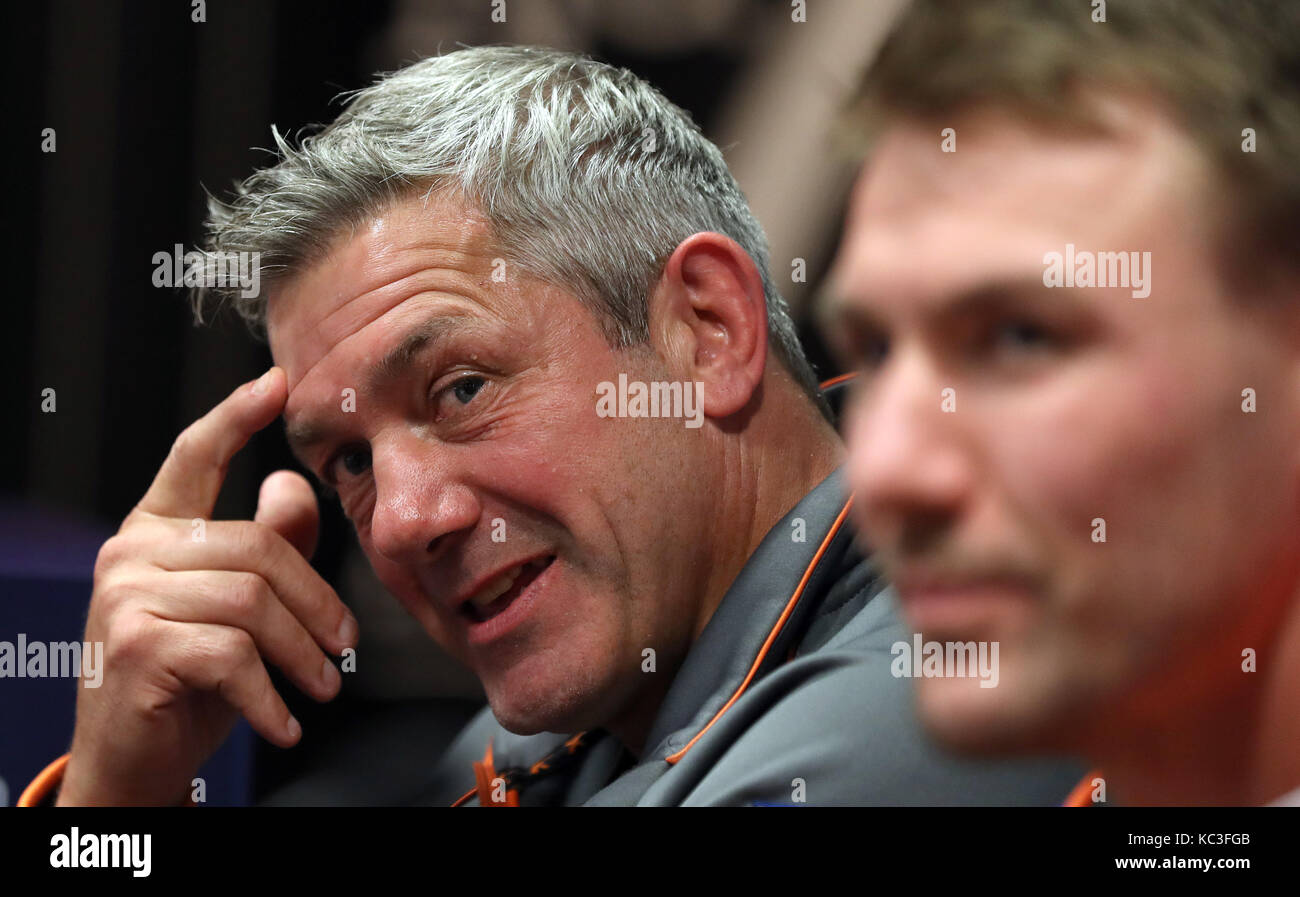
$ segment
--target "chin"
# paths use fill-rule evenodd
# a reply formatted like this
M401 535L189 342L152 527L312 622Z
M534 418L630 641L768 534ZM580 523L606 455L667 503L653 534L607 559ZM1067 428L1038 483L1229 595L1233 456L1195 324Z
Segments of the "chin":
M525 670L516 669L485 683L485 690L494 715L503 728L517 735L531 735L543 732L570 733L600 725L603 691L593 679L580 676L547 677L527 674Z
M1035 696L1014 691L1005 683L989 688L980 688L976 679L933 679L920 682L917 689L917 709L922 725L934 740L949 750L975 757L1045 753L1065 749L1064 741L1072 729Z
M510 733L522 736L528 736L545 732L558 731L550 726L545 718L537 715L516 713L506 708L501 708L496 704L490 702L494 716L499 724Z
M546 732L566 734L586 730L596 725L584 724L580 720L590 719L589 715L582 713L580 708L529 705L523 707L516 702L488 700L497 722L509 732L523 737Z

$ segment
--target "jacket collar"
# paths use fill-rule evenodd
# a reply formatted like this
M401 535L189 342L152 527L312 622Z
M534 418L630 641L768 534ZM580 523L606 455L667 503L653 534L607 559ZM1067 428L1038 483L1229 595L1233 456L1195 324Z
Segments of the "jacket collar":
M749 686L773 668L785 662L798 645L809 621L819 609L830 587L864 559L853 543L853 528L846 522L847 508L842 469L835 470L772 527L746 563L682 663L650 729L642 762L659 758L675 763L704 731L729 708Z

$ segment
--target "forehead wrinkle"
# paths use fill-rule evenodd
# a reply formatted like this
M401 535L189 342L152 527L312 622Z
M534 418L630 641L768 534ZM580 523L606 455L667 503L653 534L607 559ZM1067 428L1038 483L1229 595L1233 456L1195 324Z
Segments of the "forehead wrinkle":
M477 277L455 267L456 261L448 260L443 253L436 253L440 256L436 261L425 257L418 257L412 260L414 269L394 280L385 279L384 283L361 293L327 314L318 325L318 331L328 339L337 334L347 332L349 337L358 333L387 313L410 299L423 293L444 292L473 299L481 304L475 293L480 281Z
M293 394L334 351L409 300L424 293L443 293L485 307L481 291L486 284L480 275L492 255L491 230L482 215L469 208L457 206L454 214L430 217L429 196L422 201L408 198L374 217L369 228L354 231L322 261L287 284L294 290L310 288L317 292L331 293L331 284L349 281L355 271L361 278L364 291L341 302L341 292L332 296L335 307L314 323L302 304L309 298L299 294L294 302L294 318L308 318L297 330L286 322L284 339L289 340L314 332L318 339L322 337L327 348L308 363L302 373L289 381L286 410L291 407ZM319 436L324 424L300 419L291 426L286 415L286 430L300 445ZM315 302L330 302L330 295L314 296ZM420 283L427 273L430 283Z
M380 391L384 384L400 378L417 358L433 343L445 337L463 316L443 312L429 315L408 329L397 345L386 354L365 376L363 394L372 396ZM286 422L286 435L291 447L300 458L302 450L323 440L331 430L330 424L315 418L302 419L301 415L292 423Z
M295 276L287 285L293 297L294 318L301 320L297 329L287 319L283 328L302 336L313 332L328 342L342 342L346 335L358 332L420 290L410 284L428 271L431 288L440 286L476 299L484 283L485 274L496 254L490 227L482 216L458 205L444 214L431 214L427 199L409 198L376 215L368 227L356 229L317 264ZM319 357L307 361L306 373L290 381L290 393L320 361ZM345 298L348 283L355 283L360 291ZM331 307L313 314L306 307L323 304ZM303 294L308 288L314 295Z
M472 288L482 285L476 280L467 274L465 284L457 284L455 291L433 287L423 288L418 284L407 284L406 289L397 293L399 302L368 303L372 310L341 326L333 328L328 327L329 320L367 297L371 297L380 290L405 284L425 273L437 273L440 284L447 286L442 278L450 272L445 269L421 268L393 283L360 295L329 314L317 327L317 331L329 338L329 330L352 330L330 346L299 376L289 383L288 389L290 396L332 352L359 335L370 326L410 301L426 295L443 295L452 297L457 300L468 300L478 307L487 308L483 301Z

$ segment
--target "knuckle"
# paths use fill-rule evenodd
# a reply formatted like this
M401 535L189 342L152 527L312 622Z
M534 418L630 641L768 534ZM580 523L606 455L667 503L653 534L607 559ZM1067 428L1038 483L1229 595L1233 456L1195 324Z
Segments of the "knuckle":
M278 534L268 526L255 522L243 522L238 526L237 537L240 551L254 563L266 564L276 559Z
M105 643L106 661L118 665L133 665L138 664L152 657L156 652L158 642L156 628L150 617L145 614L121 614L109 623Z
M116 567L129 557L130 553L126 541L119 535L115 535L104 542L97 555L93 572L92 583L97 590L104 581L105 582Z
M205 435L202 418L192 423L179 433L173 442L169 456L169 462L179 462L180 467L187 468L203 465L212 465L224 474L227 464L218 462L213 449Z
M256 573L237 573L233 579L225 597L231 611L238 619L252 619L261 615L268 600L269 585Z
M121 608L128 602L132 591L120 578L105 576L96 583L92 596L92 602L99 613L111 615L119 613Z
M265 724L274 725L273 721L278 714L277 705L283 703L267 676L263 673L252 678L237 676L232 671L220 679L218 691L229 704L238 708L251 720L260 720Z
M230 627L223 627L210 637L209 651L216 665L223 669L230 670L237 669L258 656L253 640L246 631Z
M273 708L282 701L269 676L262 672L256 679L251 689L254 702L259 705L266 708Z
M97 581L92 594L92 605L98 616L110 618L121 615L128 609L138 605L141 597L149 591L147 580L140 580L137 573L123 566L116 566Z
M198 439L197 423L193 423L182 430L173 441L170 451L170 458L177 460L184 461L193 457Z

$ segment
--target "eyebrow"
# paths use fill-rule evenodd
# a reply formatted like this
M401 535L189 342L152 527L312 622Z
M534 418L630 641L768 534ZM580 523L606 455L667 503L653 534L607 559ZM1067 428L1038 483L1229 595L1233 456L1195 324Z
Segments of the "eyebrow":
M928 304L922 308L922 316L927 319L960 318L990 310L1006 310L1024 307L1027 302L1048 301L1058 308L1078 300L1080 288L1047 288L1035 277L1009 277L992 279L977 283L940 302ZM855 302L845 294L827 288L817 299L817 321L823 328L851 324L881 328L883 323L869 303Z
M381 391L385 385L401 378L426 350L441 340L455 327L456 316L441 314L427 318L410 328L396 345L370 370L360 391L362 395L373 395ZM286 425L286 438L295 457L306 466L304 459L307 450L326 440L334 427L319 419L300 419Z
M848 298L848 295L832 285L822 288L814 298L812 310L813 323L823 338L829 342L834 342L834 333L848 326L860 331L871 330L883 330L883 324L873 309L868 308Z
M367 378L365 393L372 394L377 392L384 384L400 378L427 347L443 338L454 326L454 318L443 314L427 318L410 329L402 339L372 370Z

